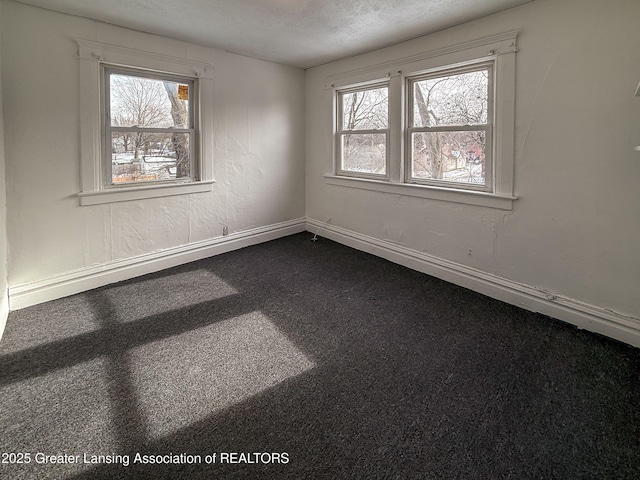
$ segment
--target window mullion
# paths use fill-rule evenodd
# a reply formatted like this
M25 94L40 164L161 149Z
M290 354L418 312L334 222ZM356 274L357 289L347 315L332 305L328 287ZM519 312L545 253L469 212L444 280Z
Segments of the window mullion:
M102 169L104 173L104 177L102 181L104 186L110 185L112 182L112 163L111 159L112 141L113 136L112 133L112 127L108 124L111 122L107 122L105 127L104 150L104 165Z
M389 89L389 128L387 152L387 170L389 173L389 180L393 183L398 183L402 182L403 174L403 157L402 150L403 146L402 137L403 112L402 93L402 89L403 77L399 72L390 78Z

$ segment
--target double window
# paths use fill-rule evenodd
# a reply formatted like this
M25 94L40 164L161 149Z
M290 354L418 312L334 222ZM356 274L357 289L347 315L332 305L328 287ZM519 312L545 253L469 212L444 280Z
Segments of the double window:
M513 119L515 76L515 31L461 45L385 64L381 72L374 67L337 75L337 81L327 82L334 90L335 108L334 153L334 173L327 177L330 184L491 206L510 209L513 198ZM350 85L349 77L357 81ZM378 71L385 77L374 76Z

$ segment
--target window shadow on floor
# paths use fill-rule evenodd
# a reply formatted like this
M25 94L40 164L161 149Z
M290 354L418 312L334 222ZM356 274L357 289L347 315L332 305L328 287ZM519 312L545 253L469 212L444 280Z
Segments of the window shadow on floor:
M313 244L310 234L300 234L127 281L23 311L13 312L0 348L3 448L59 453L122 454L184 454L204 456L225 453L288 453L289 463L244 463L68 466L11 466L15 479L37 472L64 478L499 478L639 478L640 448L637 443L640 420L640 355L638 350L390 263L323 239ZM37 332L50 330L51 342L43 342ZM83 319L70 319L78 311Z

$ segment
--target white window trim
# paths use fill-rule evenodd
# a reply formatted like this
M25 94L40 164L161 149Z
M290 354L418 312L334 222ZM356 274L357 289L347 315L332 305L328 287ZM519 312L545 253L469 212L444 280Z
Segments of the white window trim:
M426 185L449 188L458 188L462 190L474 190L493 193L493 128L494 120L493 116L494 104L493 100L495 91L493 78L494 62L474 62L462 68L447 68L415 75L407 76L405 86L407 107L406 111L407 117L405 133L405 140L407 147L405 151L405 182ZM426 78L437 78L475 71L486 68L489 74L487 103L488 105L487 120L485 124L471 125L424 127L410 126L416 121L413 117L414 107L413 88L414 84ZM462 131L464 130L483 130L486 136L485 153L488 160L485 164L486 175L484 184L460 184L455 182L424 178L412 177L412 134L416 132L443 131Z
M206 63L113 45L84 40L77 40L80 63L80 137L81 183L78 195L81 205L91 205L211 191L214 182L213 171L213 89L212 65ZM157 184L145 184L114 188L105 188L104 171L102 167L103 141L101 98L102 66L106 64L168 73L197 79L198 88L199 108L198 165L195 174L197 181L191 180Z
M332 105L336 105L336 92L350 86L387 79L389 83L390 164L388 181L349 177L340 174L337 166L336 149L334 149L331 171L324 176L327 184L331 185L369 190L511 210L513 201L518 198L514 195L515 61L517 31L511 31L432 51L334 75L325 78L325 90L332 95ZM452 68L481 62L494 62L494 94L493 179L493 188L491 192L486 192L441 186L405 183L406 166L403 136L406 130L405 107L406 78L437 69Z
M331 175L324 175L325 181L328 185L380 192L396 195L400 195L465 204L481 206L511 211L513 202L517 197L496 194L473 190L465 190L435 186L403 183L395 183L379 180Z
M103 161L105 188L122 188L126 186L134 186L165 183L173 184L182 180L186 182L197 181L199 171L197 166L199 151L195 135L199 129L198 122L199 101L197 97L197 80L193 78L146 71L146 70L119 67L103 64L102 68L103 90L102 94L103 102L101 116L104 131L103 154ZM113 125L111 120L113 113L111 109L111 100L112 92L110 86L111 75L127 76L131 78L140 77L157 80L168 80L176 84L182 83L188 85L188 92L187 125L182 127L171 127L161 128L154 127L154 131L168 134L179 133L189 136L189 176L178 178L117 184L113 182L113 164L111 160L113 145L111 139L114 132L148 131L148 126L121 126Z
M389 141L390 133L389 118L387 128L383 129L361 130L345 130L343 124L343 106L340 100L342 95L357 92L361 92L369 89L382 88L386 88L389 92L389 83L386 79L385 81L361 85L336 91L336 101L335 106L336 110L335 123L336 123L335 154L337 163L336 168L337 174L343 176L351 176L359 178L384 179L389 179L390 161L390 152ZM380 174L359 172L348 170L342 168L343 159L342 144L342 136L347 133L376 133L385 135L385 174Z

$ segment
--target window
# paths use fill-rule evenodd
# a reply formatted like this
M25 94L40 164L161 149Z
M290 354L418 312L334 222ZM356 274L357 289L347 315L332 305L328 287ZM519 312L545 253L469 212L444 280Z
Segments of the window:
M77 39L80 62L80 134L81 190L78 195L81 206L211 191L213 182L213 89L212 66L207 63L119 46Z
M491 191L492 165L491 143L492 131L492 64L483 64L465 69L458 69L407 78L409 97L407 140L408 172L407 180L411 182Z
M515 76L516 32L507 32L453 46L326 77L326 88L333 90L334 108L334 160L332 173L325 175L327 184L504 209L512 209L513 195Z
M105 102L104 106L105 149L103 158L105 173L105 187L143 183L182 180L195 180L197 146L195 140L195 110L197 104L194 100L197 80L141 71L108 67L104 67Z
M387 172L388 150L388 89L387 85L382 85L353 90L340 91L338 95L338 113L339 125L337 135L338 157L340 161L339 171L343 174L357 174L375 177L385 177Z

